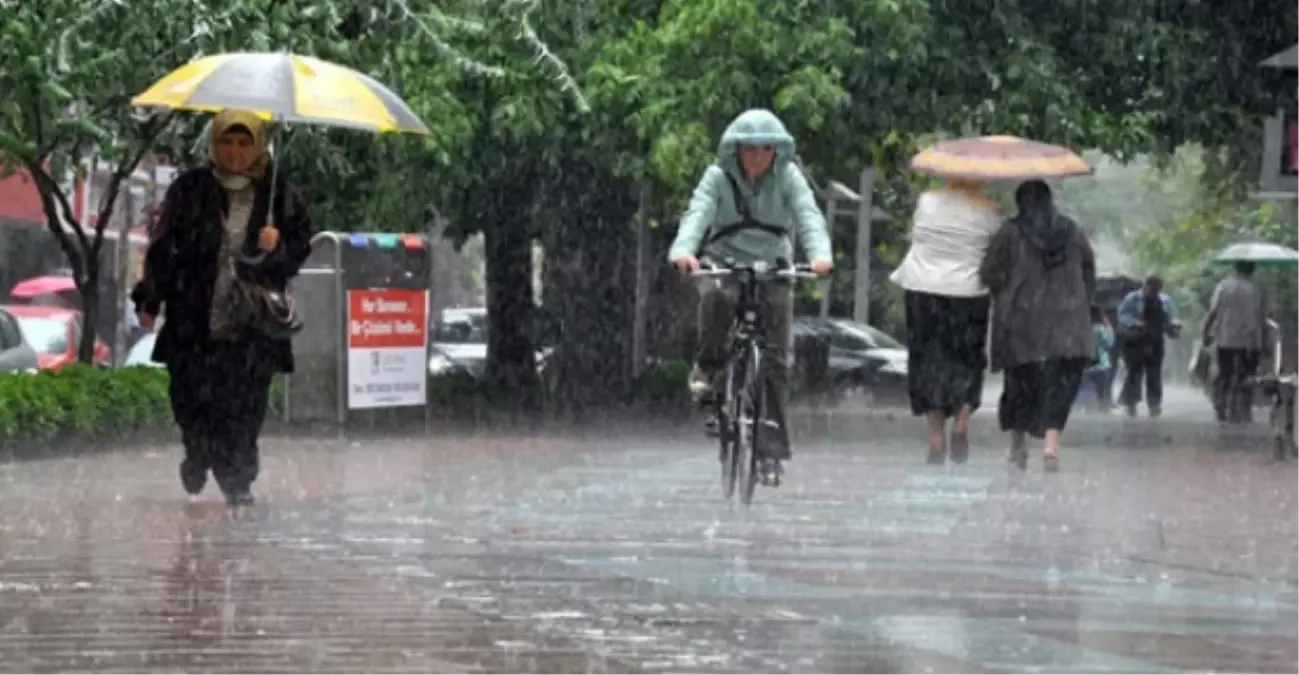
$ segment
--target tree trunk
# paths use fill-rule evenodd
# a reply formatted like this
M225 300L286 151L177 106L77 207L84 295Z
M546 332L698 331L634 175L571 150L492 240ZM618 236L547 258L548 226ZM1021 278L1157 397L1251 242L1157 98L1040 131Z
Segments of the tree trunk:
M626 397L631 389L629 361L632 344L635 292L635 217L637 203L632 185L614 177L589 161L574 159L564 164L560 180L546 190L552 222L547 222L542 234L546 245L544 305L551 332L563 338L547 362L547 380L557 412L573 415Z
M528 226L528 213L531 209L531 201L518 192L498 191L487 208L484 229L486 305L489 321L486 377L489 383L516 396L515 402L524 410L535 406L538 382L535 349L532 333L534 311L532 273L531 239Z
M80 363L92 364L94 359L94 349L100 312L100 261L97 255L86 255L84 269L76 279L77 287L82 299L82 324L79 342L77 346L77 358Z

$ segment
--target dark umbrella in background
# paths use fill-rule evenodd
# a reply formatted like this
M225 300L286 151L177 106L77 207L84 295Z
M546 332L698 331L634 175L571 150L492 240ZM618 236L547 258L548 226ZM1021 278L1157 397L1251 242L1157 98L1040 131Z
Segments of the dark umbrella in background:
M1097 277L1095 294L1093 298L1093 303L1099 306L1109 319L1111 323L1115 323L1118 306L1126 295L1133 291L1141 288L1144 283L1140 280L1121 275Z

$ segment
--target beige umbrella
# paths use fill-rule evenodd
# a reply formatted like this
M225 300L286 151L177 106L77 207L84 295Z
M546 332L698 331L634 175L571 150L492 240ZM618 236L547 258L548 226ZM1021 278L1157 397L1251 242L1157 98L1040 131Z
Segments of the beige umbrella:
M911 170L945 178L960 178L983 181L997 181L1037 179L1055 179L1074 176L1090 175L1095 172L1079 155L1063 147L1006 135L955 139L940 142L916 155L911 162Z

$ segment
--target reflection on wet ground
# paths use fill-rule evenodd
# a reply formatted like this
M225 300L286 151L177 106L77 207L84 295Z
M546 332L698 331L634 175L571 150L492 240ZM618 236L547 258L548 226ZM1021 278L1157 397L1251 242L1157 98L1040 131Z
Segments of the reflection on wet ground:
M154 448L59 460L0 465L0 671L802 672L1164 672L1191 671L1294 672L1296 668L1296 473L1294 465L1270 463L1265 453L1172 443L1070 448L1058 476L1007 472L1000 438L985 435L968 466L936 469L922 465L923 448L892 427L845 415L803 422L799 455L783 488L761 491L753 509L734 508L720 499L714 450L693 428L579 437L487 435L415 441L270 440L267 444L259 506L232 514L211 494L191 502L176 486L174 450Z

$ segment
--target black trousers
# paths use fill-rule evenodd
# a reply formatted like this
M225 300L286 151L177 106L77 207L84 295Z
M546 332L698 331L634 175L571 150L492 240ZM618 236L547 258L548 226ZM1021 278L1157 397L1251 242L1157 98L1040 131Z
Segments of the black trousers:
M1085 359L1053 359L1045 361L1017 365L1006 369L998 413L1001 430L1027 433L1036 438L1042 438L1047 430L1064 430L1079 390L1087 363Z
M222 489L227 491L247 488L257 477L259 470L258 440L265 420L274 368L259 343L244 341L211 342L202 348L180 354L167 365L170 375L170 396L174 418L182 432L186 462L211 471Z
M1162 403L1163 386L1162 379L1162 369L1165 353L1165 345L1163 340L1151 341L1143 339L1130 340L1123 347L1123 356L1127 370L1119 401L1126 406L1134 406L1142 400L1142 380L1145 385L1145 400L1149 408L1158 409Z
M986 351L990 302L988 297L950 297L907 290L904 296L908 354L908 392L913 415L920 416L939 411L946 417L952 417L964 406L976 411L981 405L984 373L987 366Z
M1214 384L1214 406L1220 420L1241 422L1250 420L1253 397L1253 390L1245 385L1245 380L1256 373L1262 354L1260 350L1225 348L1217 348L1216 355L1219 373Z

